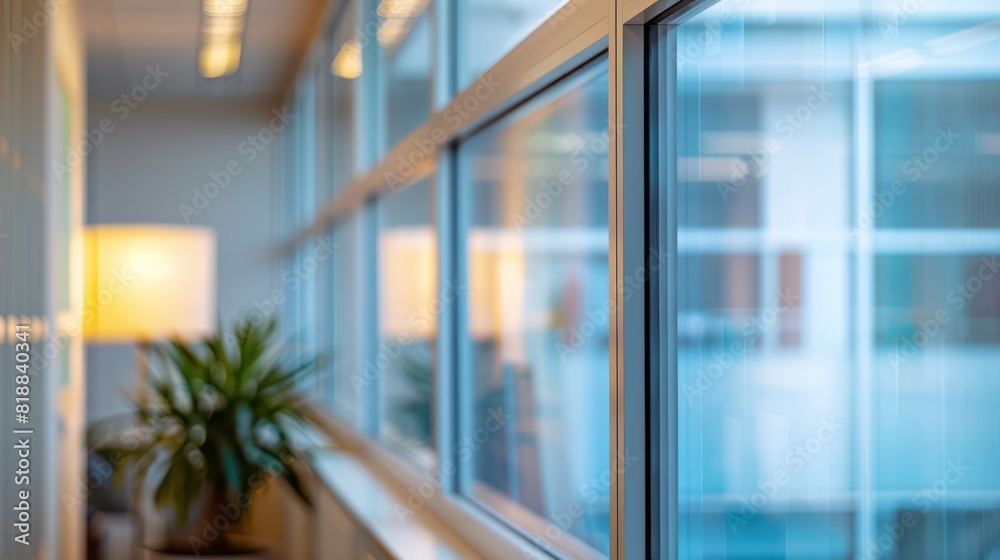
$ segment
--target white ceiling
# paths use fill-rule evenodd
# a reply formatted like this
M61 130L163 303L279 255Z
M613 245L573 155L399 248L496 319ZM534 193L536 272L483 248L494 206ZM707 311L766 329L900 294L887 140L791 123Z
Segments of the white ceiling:
M230 76L209 80L201 77L197 70L201 0L82 0L84 23L87 33L89 89L92 96L119 96L141 84L149 66L170 74L156 89L156 96L200 96L273 97L285 90L321 16L326 0L250 0L242 60L238 71Z

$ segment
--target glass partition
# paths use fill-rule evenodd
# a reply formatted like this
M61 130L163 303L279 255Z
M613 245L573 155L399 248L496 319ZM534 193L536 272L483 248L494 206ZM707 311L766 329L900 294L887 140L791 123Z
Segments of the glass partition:
M659 71L672 86L659 97L665 112L663 143L675 138L676 157L667 159L663 188L675 205L677 254L677 294L678 548L679 558L993 558L1000 554L1000 472L994 466L1000 450L1000 369L1000 280L994 280L1000 251L1000 141L999 4L982 0L945 2L727 0L703 3L665 23Z
M379 381L379 432L382 439L420 464L431 468L434 462L432 446L433 392L435 369L434 353L440 303L438 299L437 278L436 235L433 223L432 190L428 181L423 181L378 200L378 348L374 363Z
M357 167L359 132L357 125L360 106L357 98L364 70L362 55L362 43L357 36L355 2L348 2L335 27L330 28L323 45L323 62L318 69L319 76L318 151L320 194L327 200L346 186L354 176Z
M608 95L607 64L602 62L571 78L483 130L459 148L459 187L465 224L467 289L466 362L461 367L464 415L459 449L473 458L465 492L524 527L546 548L567 546L577 540L605 553L609 550L609 322L607 112ZM552 540L547 528L558 529L560 537Z
M338 414L354 424L360 424L364 398L364 393L367 382L364 373L363 327L364 299L364 285L361 218L358 214L347 217L333 227L334 246L332 262L332 296L330 300L332 319L332 344L329 358L332 363L332 379L326 384L328 401Z
M382 50L384 67L383 76L385 103L385 132L384 149L390 149L427 120L431 105L432 29L432 8L430 0L383 0L377 10L379 17L378 42Z

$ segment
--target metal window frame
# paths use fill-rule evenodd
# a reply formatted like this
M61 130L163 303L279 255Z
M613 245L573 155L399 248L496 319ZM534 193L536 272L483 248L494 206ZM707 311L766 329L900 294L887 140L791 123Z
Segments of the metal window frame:
M461 210L456 184L456 144L547 87L605 48L609 57L609 120L616 126L609 148L609 294L614 306L610 328L610 453L613 461L621 455L636 456L636 463L612 478L611 557L618 559L677 558L677 473L676 270L677 238L674 170L660 165L675 160L672 96L676 51L664 22L673 22L690 8L713 4L722 0L569 0L482 75L500 81L497 91L467 112L462 104L476 98L477 82L457 92L457 33L456 0L436 0L433 10L432 105L430 118L399 144L380 152L374 135L383 103L362 100L355 131L369 155L357 156L358 175L314 213L310 224L290 234L281 254L287 255L346 216L359 214L364 275L377 275L371 249L374 236L371 200L428 176L432 182L438 232L439 288L465 285L465 240L459 237ZM459 341L468 324L464 305L442 299L437 348L438 368L434 383L434 436L440 462L456 460L455 439L468 384L459 382L469 363ZM448 523L457 527L484 556L516 557L534 546L520 534L456 495L463 472L440 477L440 492L427 502L428 509ZM374 469L411 488L427 480L426 475L352 425L331 417L331 428ZM853 278L863 286L871 283L870 244L877 238L895 241L894 232L871 232L863 239ZM419 141L434 138L424 165L395 185L388 182ZM337 18L347 0L330 0L314 51L321 51L327 38L322 30L340 25ZM870 162L860 161L855 171L861 197L870 188ZM649 250L660 248L669 255L665 266L655 271L647 270ZM641 289L627 293L623 288L636 270L646 270ZM373 318L370 289L361 283L365 324ZM863 485L870 485L870 465L864 464L857 474ZM861 372L858 392L863 398L870 373ZM456 127L446 117L460 110L467 114ZM856 100L870 104L869 91L854 91ZM870 308L864 299L854 302L858 313ZM859 523L859 536L872 529ZM304 72L314 72L313 63L306 62ZM371 340L369 323L361 327ZM356 0L368 7L376 0Z
M677 559L676 510L677 437L676 374L676 226L673 184L664 181L674 170L667 163L674 148L670 87L672 82L675 53L663 39L663 28L657 24L693 6L719 0L621 0L618 4L612 60L615 79L610 119L617 126L615 157L611 163L615 184L612 190L613 224L613 275L610 288L616 306L612 337L614 356L612 391L612 460L622 456L636 463L616 472L611 534L613 558L626 560Z

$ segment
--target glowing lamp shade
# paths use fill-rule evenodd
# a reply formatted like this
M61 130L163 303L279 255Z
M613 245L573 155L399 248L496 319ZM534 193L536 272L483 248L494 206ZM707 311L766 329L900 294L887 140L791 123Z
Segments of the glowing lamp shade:
M85 297L82 321L84 338L92 342L120 343L137 341L145 342L172 337L191 338L214 332L216 311L216 240L212 230L203 228L150 225L104 225L87 228L84 234L85 270Z

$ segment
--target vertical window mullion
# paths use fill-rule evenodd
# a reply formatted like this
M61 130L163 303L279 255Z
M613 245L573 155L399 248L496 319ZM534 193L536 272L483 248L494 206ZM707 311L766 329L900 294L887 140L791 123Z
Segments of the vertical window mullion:
M436 233L438 272L437 294L438 316L434 376L432 382L432 436L438 455L439 474L442 488L449 492L453 491L457 466L455 452L457 406L455 400L457 394L456 385L458 381L457 364L456 312L464 290L460 289L457 280L457 265L454 191L452 187L454 178L451 172L452 156L448 153L439 154L437 167L431 182L434 199L433 208L433 219L436 226Z
M377 28L375 0L356 0L356 26L353 31L363 36L355 36L361 46L362 74L354 81L356 102L355 123L355 134L358 138L356 145L354 177L371 168L380 156L381 132L384 128L380 121L383 115L384 97L380 91L381 55L376 35L370 31Z
M358 318L361 332L362 367L372 367L374 371L379 371L376 366L379 342L379 319L377 295L378 273L378 250L377 246L378 226L378 218L377 211L373 203L369 202L359 209L360 215L359 256L360 260L358 288L360 292L361 312ZM361 431L367 434L377 434L381 413L379 409L379 397L383 382L382 375L376 375L372 383L364 383L361 407Z
M380 115L384 97L380 91L381 55L376 36L371 30L377 29L376 0L356 0L356 26L354 32L364 35L356 38L361 46L362 73L355 81L356 116L354 133L358 138L356 145L354 176L358 176L372 166L380 157L381 137ZM365 363L376 364L379 342L378 289L378 220L376 207L369 201L355 211L361 214L359 283L362 311L359 318L361 330L362 368ZM377 375L371 383L366 383L362 392L361 429L365 433L374 435L378 433L381 412L379 406L383 382L382 375Z
M649 34L651 55L648 66L650 89L656 96L648 102L651 122L661 123L660 129L650 132L652 148L649 153L656 162L666 162L663 167L650 169L651 189L661 194L650 214L658 216L655 239L669 257L661 274L653 285L659 293L657 309L659 318L656 338L650 337L662 349L650 373L660 378L659 391L652 395L660 404L656 425L659 447L655 454L659 469L653 471L659 479L657 524L650 524L651 529L659 532L655 550L661 559L674 560L679 557L677 545L677 483L677 415L678 411L677 354L677 209L676 158L675 96L665 94L674 91L677 47L675 35L665 26L656 26ZM666 72L655 72L660 68L666 68Z
M656 316L648 306L658 300L651 293L658 288L655 280L661 268L660 253L649 251L655 246L647 172L646 103L647 47L645 26L628 24L622 20L621 2L612 2L614 24L611 57L611 128L609 132L612 179L611 234L610 268L613 272L611 290L614 349L611 355L611 404L612 442L609 468L612 474L612 557L624 560L643 560L653 556L654 530L651 524L656 517L651 512L657 501L651 494L658 484L652 481L651 458L659 446L655 440L659 428L651 422L657 374L650 360Z
M302 97L299 103L299 111L302 124L301 132L302 138L302 163L303 173L301 187L303 191L300 203L301 214L298 228L304 228L309 223L316 209L317 184L315 148L316 144L316 80L314 74L307 74ZM300 351L300 361L316 352L318 339L316 329L317 322L316 305L319 297L317 275L320 273L316 270L307 274L299 301L302 327ZM303 245L300 263L311 257L313 241L306 241ZM312 382L314 390L319 387L315 378Z
M456 492L460 466L456 452L459 431L459 405L456 398L459 394L460 372L459 310L465 291L459 277L461 267L457 223L457 188L453 171L455 152L453 145L438 146L436 168L431 180L434 197L434 216L437 234L439 312L435 376L433 382L433 405L432 432L439 459L439 473L442 489L447 492ZM435 0L432 10L431 110L435 110L446 105L455 93L456 54L455 0Z
M456 155L453 168L456 172L453 185L454 193L456 235L454 240L456 269L455 274L457 285L460 289L455 313L456 371L453 377L456 391L456 425L454 432L456 442L465 440L469 435L474 417L475 392L473 378L473 362L471 338L469 331L469 284L468 233L472 220L470 214L469 193L461 191L457 178L468 173L463 169L468 163ZM465 494L471 492L475 478L473 459L470 457L458 463L457 478L454 482L456 491Z

